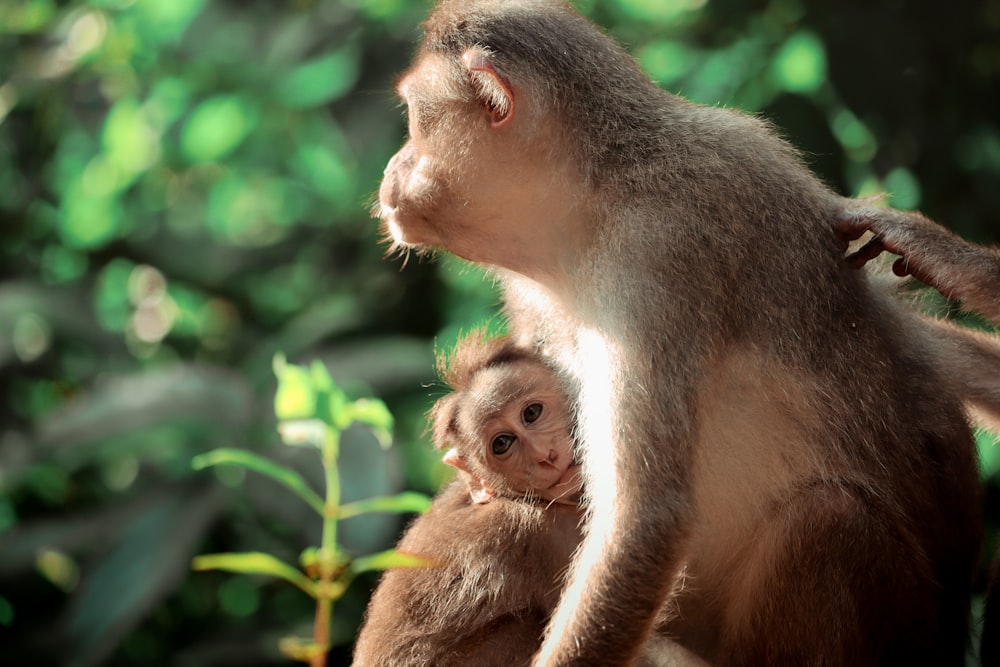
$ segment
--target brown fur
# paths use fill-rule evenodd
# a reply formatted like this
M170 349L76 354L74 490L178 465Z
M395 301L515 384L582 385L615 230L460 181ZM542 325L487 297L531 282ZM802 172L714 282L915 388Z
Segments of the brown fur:
M848 261L858 268L885 251L901 256L892 263L893 271L900 276L910 275L936 289L945 296L961 303L963 307L1000 325L1000 250L970 243L919 213L868 207L847 210L838 217L835 227L846 243L857 239L869 231L875 235L848 257ZM948 369L948 377L985 425L1000 434L1000 340L995 336L971 330L945 321L929 319L930 332L937 340L933 352L942 367Z
M546 620L557 601L561 579L579 537L580 510L564 505L545 506L501 497L483 505L471 501L466 479L457 479L439 493L430 510L415 521L397 546L399 550L431 558L431 569L399 569L386 572L371 600L355 648L354 667L408 667L424 665L465 667L469 665L508 667L527 664L540 643Z
M918 213L864 207L843 212L834 225L846 244L869 232L875 235L847 258L858 268L885 251L901 256L893 262L893 271L900 276L911 275L996 324L1000 324L1000 250L974 245ZM1000 433L1000 338L941 320L929 319L928 324L937 341L933 351L941 366L948 369L947 377L969 404L978 420L996 433ZM981 662L986 666L1000 663L1000 553L994 555L986 598L981 647Z
M981 540L975 451L960 403L929 359L933 335L904 336L913 318L844 262L829 221L852 204L822 185L763 121L728 110L696 106L656 88L612 41L560 2L443 2L431 15L413 65L398 86L411 111L410 139L386 168L378 212L397 247L443 247L467 259L493 266L503 284L512 332L550 358L579 388L579 437L590 510L588 531L538 657L537 665L614 665L634 660L665 605L677 615L665 625L681 643L715 664L959 664L966 642L969 587Z

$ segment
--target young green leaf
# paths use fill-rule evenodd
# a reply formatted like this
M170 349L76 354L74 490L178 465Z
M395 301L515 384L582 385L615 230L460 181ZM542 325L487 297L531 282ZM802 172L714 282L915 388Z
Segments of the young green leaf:
M368 399L364 398L355 401L348 406L346 412L350 416L350 421L363 423L371 428L381 447L386 450L391 444L394 419L383 401L376 399Z
M297 472L275 463L246 450L230 448L222 448L207 452L196 457L192 461L192 465L195 470L199 470L216 465L237 465L265 475L282 484L297 494L323 517L325 513L325 503Z
M337 518L342 520L362 514L375 512L390 513L423 513L430 507L431 501L426 495L416 492L408 491L392 496L382 496L365 499L341 505Z
M393 568L420 568L432 566L432 562L427 558L390 549L376 554L358 558L352 561L350 568L351 573L355 575L368 571L378 571Z
M316 597L316 584L294 567L268 554L260 552L242 552L240 553L221 553L196 556L192 561L192 566L195 571L214 570L220 570L244 574L254 574L278 577L293 584L312 597Z
M282 355L276 355L273 362L273 368L278 381L278 385L274 403L276 416L280 420L298 419L314 417L316 413L317 399L312 376L305 368L292 364L288 364Z
M290 446L309 446L321 450L330 430L330 426L320 419L294 419L279 422L277 429L284 444Z

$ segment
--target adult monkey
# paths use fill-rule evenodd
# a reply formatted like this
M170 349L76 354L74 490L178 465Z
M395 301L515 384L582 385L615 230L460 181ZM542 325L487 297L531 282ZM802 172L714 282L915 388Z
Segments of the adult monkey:
M429 16L415 61L396 87L409 108L409 139L386 168L377 212L398 248L440 248L496 268L513 332L553 359L579 386L580 447L591 514L587 534L535 665L613 665L634 659L685 564L691 586L669 601L679 612L668 628L687 649L717 664L958 664L965 650L970 580L981 540L974 447L958 401L926 360L933 339L901 338L907 316L844 262L829 222L850 203L821 185L764 122L726 110L696 106L659 90L615 43L561 2L443 2Z

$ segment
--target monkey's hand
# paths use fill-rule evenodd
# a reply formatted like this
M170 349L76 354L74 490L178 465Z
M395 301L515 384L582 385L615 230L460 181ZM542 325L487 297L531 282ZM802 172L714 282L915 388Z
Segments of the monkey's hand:
M848 243L859 238L867 232L874 234L861 248L847 255L844 260L856 268L860 268L884 251L899 255L893 264L893 272L900 276L910 275L922 282L933 287L946 297L957 300L995 321L1000 317L1000 300L997 296L1000 283L1000 252L968 242L919 213L872 207L845 210L834 219L834 230L842 247L846 252Z
M866 207L843 212L834 220L834 227L845 250L848 243L861 237L868 231L875 235L858 249L845 257L846 261L856 268L860 268L883 252L889 252L901 256L893 263L893 272L899 276L911 275L921 281L945 292L943 283L940 279L942 268L960 261L966 243L946 229L915 212L907 212L881 208Z

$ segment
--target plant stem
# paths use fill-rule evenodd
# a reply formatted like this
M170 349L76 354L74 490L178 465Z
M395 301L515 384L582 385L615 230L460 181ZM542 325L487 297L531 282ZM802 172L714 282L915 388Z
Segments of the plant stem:
M315 645L323 649L310 659L310 667L325 667L330 641L330 630L333 602L330 585L337 573L337 552L336 547L337 525L336 511L340 503L340 483L337 462L339 447L340 432L331 427L327 431L322 450L322 461L324 469L326 486L325 503L321 547L319 557L319 578L313 640Z

